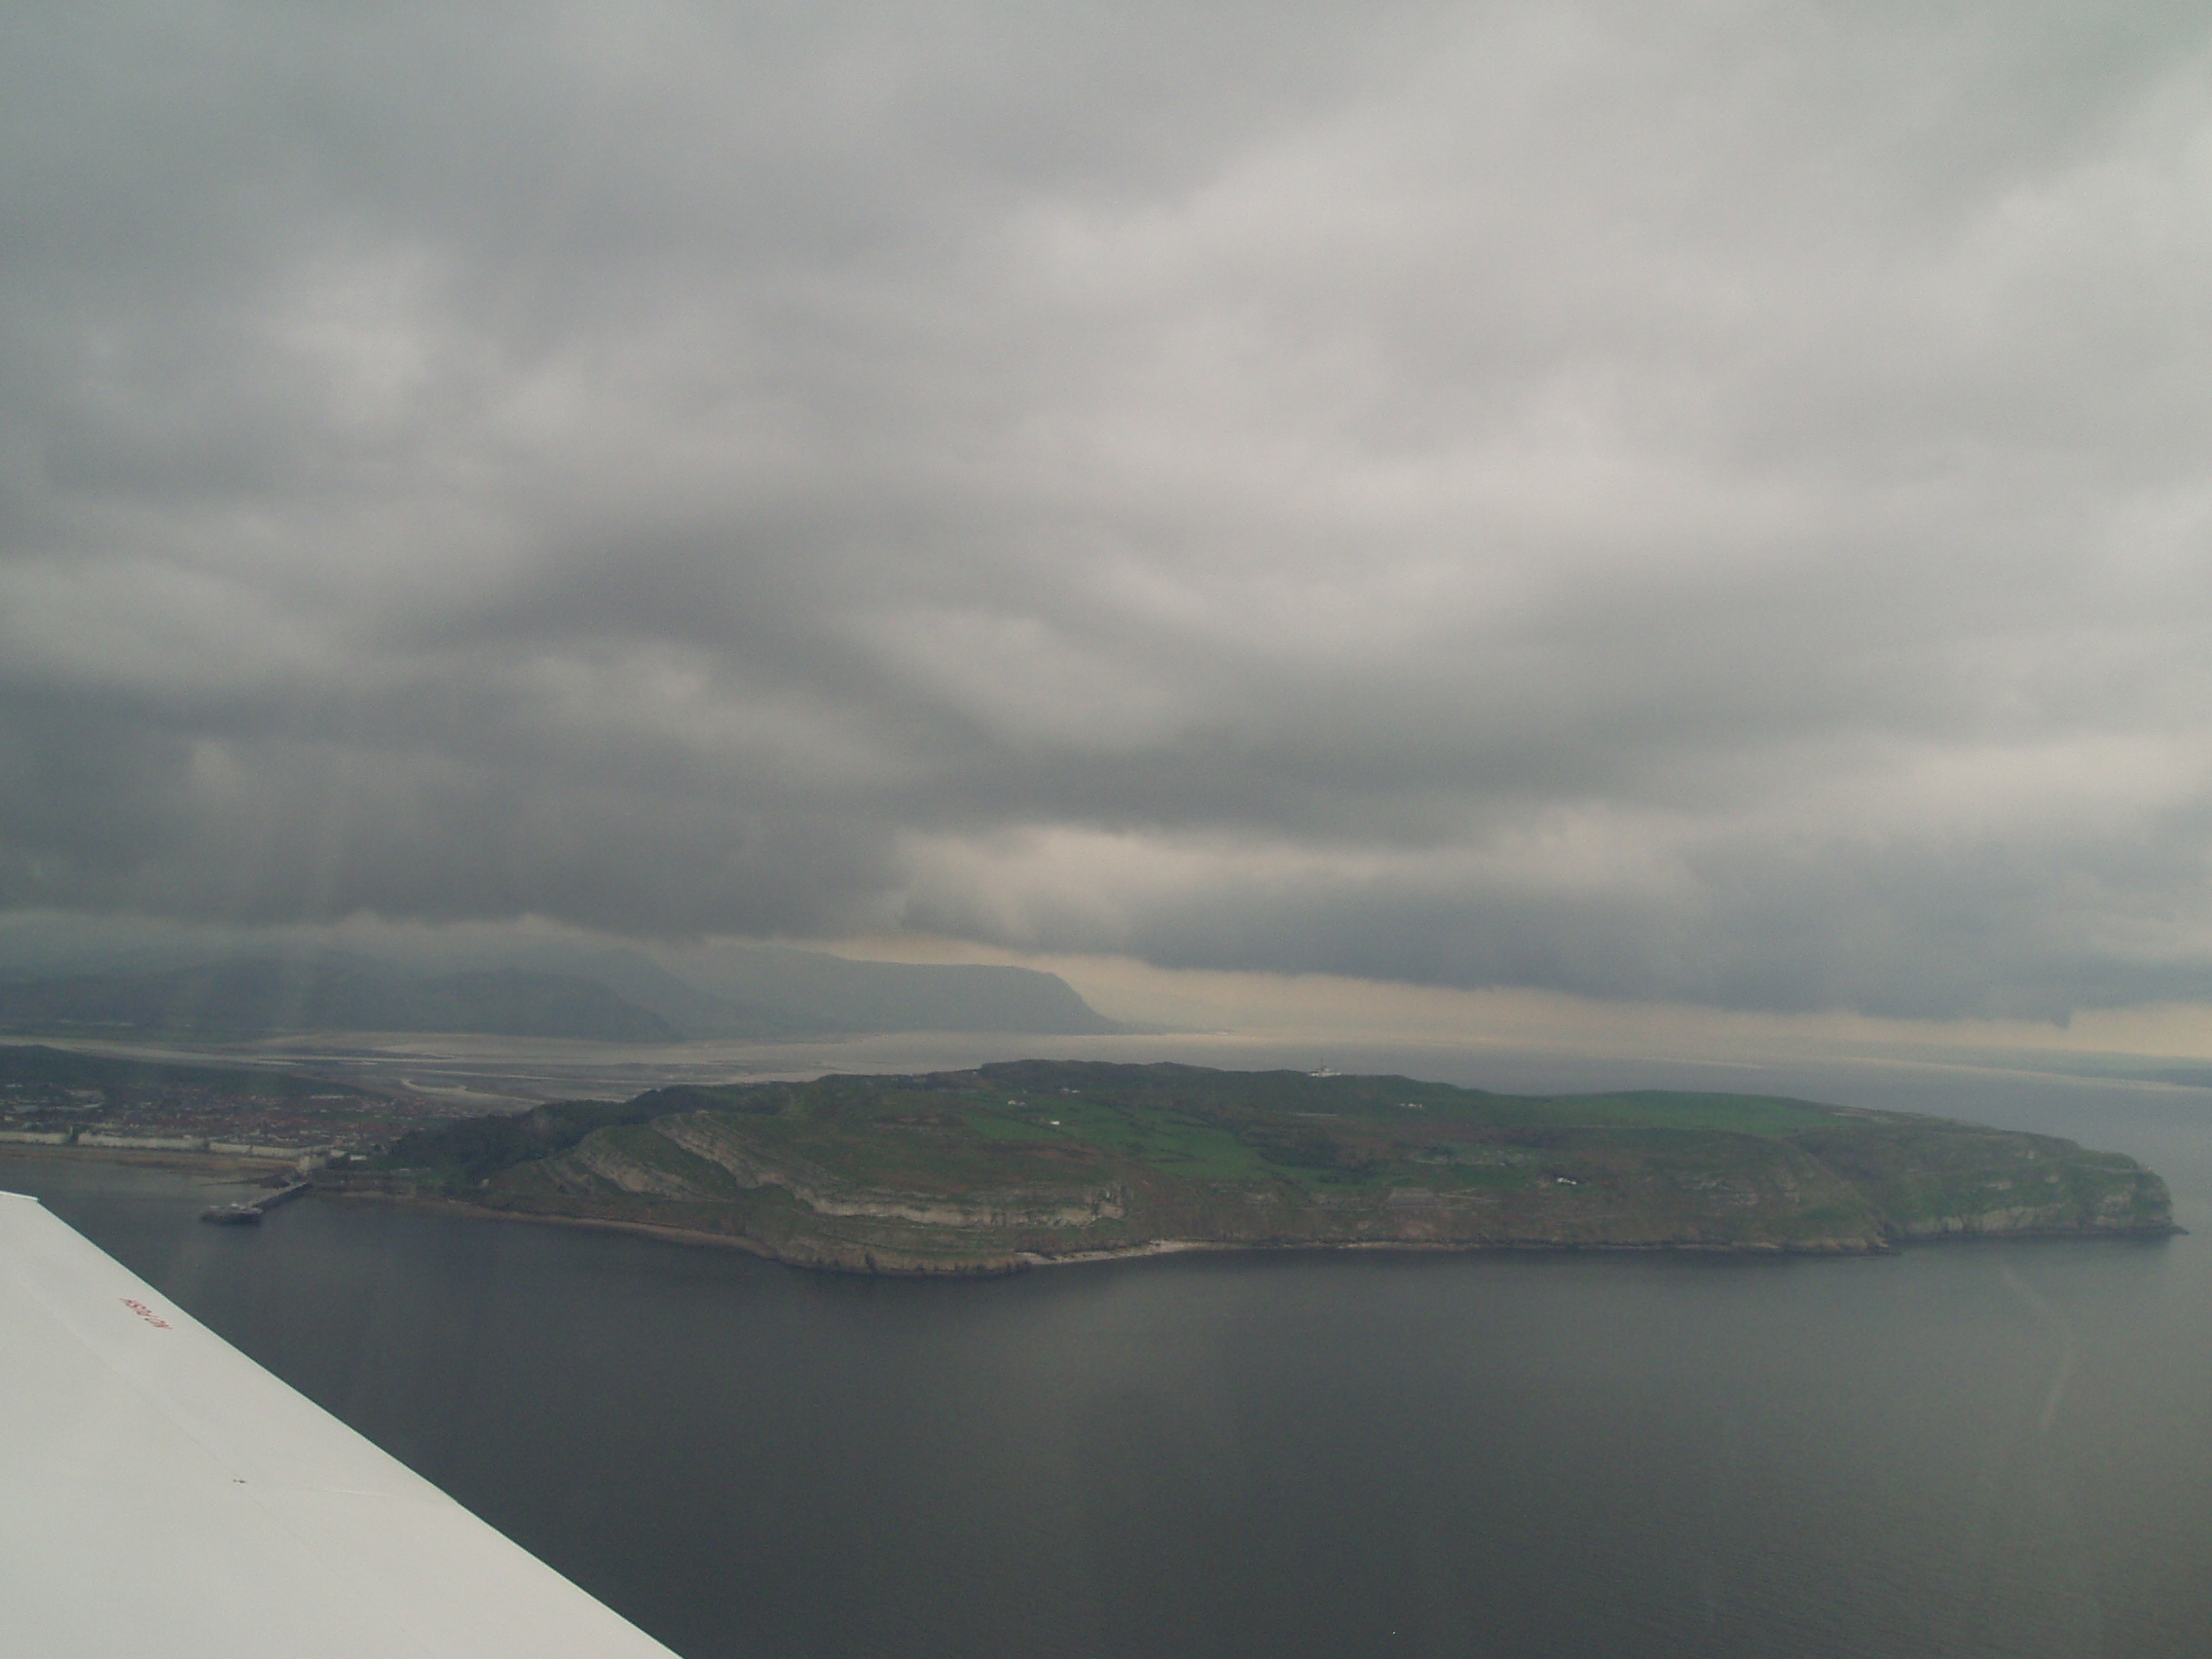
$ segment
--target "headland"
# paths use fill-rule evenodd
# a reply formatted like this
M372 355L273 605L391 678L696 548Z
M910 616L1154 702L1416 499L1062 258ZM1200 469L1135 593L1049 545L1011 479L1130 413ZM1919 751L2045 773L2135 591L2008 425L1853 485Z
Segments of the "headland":
M973 1274L1193 1249L1624 1250L1866 1255L1928 1239L1990 1237L2157 1237L2175 1233L2165 1183L2130 1159L2049 1136L1774 1096L1659 1091L1552 1096L1507 1095L1403 1078L1223 1071L1185 1065L1022 1060L959 1071L651 1090L626 1102L570 1101L416 1129L365 1169L320 1173L317 1184L366 1198L721 1242L803 1267L890 1274Z

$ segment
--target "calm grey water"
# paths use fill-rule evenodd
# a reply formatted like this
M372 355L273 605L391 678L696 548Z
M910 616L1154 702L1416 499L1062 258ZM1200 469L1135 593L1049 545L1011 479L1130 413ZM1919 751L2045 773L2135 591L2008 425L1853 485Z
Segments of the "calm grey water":
M2169 1242L1939 1246L1882 1261L1752 1263L1621 1257L1189 1257L947 1285L812 1276L727 1253L598 1235L306 1202L277 1210L258 1233L196 1225L210 1189L176 1174L0 1160L0 1184L30 1191L218 1331L691 1659L718 1655L989 1656L1711 1655L2192 1655L2212 1651L2212 1096L1983 1078L1855 1073L1730 1078L1731 1083L2057 1130L2139 1155L2168 1177L2193 1236Z

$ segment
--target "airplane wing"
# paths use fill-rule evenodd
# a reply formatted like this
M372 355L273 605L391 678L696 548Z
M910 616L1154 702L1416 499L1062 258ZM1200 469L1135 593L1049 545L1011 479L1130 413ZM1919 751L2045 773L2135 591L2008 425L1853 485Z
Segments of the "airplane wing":
M0 1648L40 1659L674 1659L656 1642L203 1326L26 1196L0 1193Z

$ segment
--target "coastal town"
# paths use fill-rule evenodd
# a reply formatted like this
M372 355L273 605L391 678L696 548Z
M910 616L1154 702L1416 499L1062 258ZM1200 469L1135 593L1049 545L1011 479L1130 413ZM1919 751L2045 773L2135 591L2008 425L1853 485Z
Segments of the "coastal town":
M46 1148L106 1155L201 1156L283 1162L304 1170L365 1161L409 1130L453 1115L453 1108L433 1097L387 1092L296 1075L102 1058L43 1047L0 1047L0 1150Z

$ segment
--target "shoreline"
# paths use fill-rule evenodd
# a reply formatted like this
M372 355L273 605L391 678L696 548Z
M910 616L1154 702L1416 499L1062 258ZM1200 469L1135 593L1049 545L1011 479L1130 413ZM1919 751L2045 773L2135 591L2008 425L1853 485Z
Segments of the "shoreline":
M52 1161L107 1163L165 1168L190 1172L269 1174L296 1170L298 1161L172 1149L91 1148L67 1145L0 1142L0 1163L15 1158Z
M1027 1251L938 1265L881 1261L865 1245L852 1247L856 1256L793 1253L753 1236L615 1218L552 1214L498 1208L454 1198L315 1183L310 1195L349 1202L378 1204L464 1219L546 1225L630 1235L683 1245L732 1249L795 1270L871 1277L951 1279L1010 1276L1031 1271L1191 1254L1390 1253L1409 1255L1507 1255L1629 1254L1751 1259L1872 1259L1896 1256L1917 1246L2001 1241L2127 1240L2145 1242L2188 1235L2185 1228L1997 1232L1951 1231L1865 1241L1816 1243L1671 1241L1622 1242L1530 1239L1470 1241L1383 1239L1315 1240L1290 1242L1175 1238L1054 1254ZM291 1171L290 1162L200 1152L0 1143L0 1169L10 1158L107 1163L253 1179Z
M762 1240L744 1235L601 1217L566 1216L498 1209L453 1199L317 1187L313 1195L343 1201L373 1203L465 1219L551 1225L632 1235L685 1245L730 1248L798 1271L843 1273L854 1276L940 1279L1006 1277L1037 1270L1084 1266L1191 1254L1381 1253L1414 1255L1657 1254L1759 1258L1881 1258L1900 1253L1896 1245L1878 1242L1862 1247L1813 1247L1764 1243L1722 1244L1691 1242L1604 1243L1534 1240L1447 1242L1386 1239L1276 1242L1177 1238L1056 1254L1023 1251L1005 1258L982 1258L942 1266L903 1266L789 1254ZM2093 1236L2084 1235L2046 1235L2051 1237Z
M877 1277L944 1279L1011 1276L1031 1271L1192 1254L1381 1253L1410 1255L1648 1255L1772 1260L1867 1260L1896 1257L1919 1245L2009 1241L2049 1242L2091 1240L2153 1242L2188 1235L2184 1228L2089 1231L1956 1232L1857 1243L1794 1244L1758 1241L1723 1243L1685 1240L1640 1242L1551 1240L1435 1241L1385 1239L1278 1242L1187 1238L1157 1239L1127 1245L1054 1254L1027 1251L939 1266L882 1264L863 1245L860 1261L791 1253L752 1236L602 1217L553 1215L501 1209L455 1199L317 1187L317 1196L482 1220L534 1223L625 1234L687 1245L730 1248L796 1270Z

